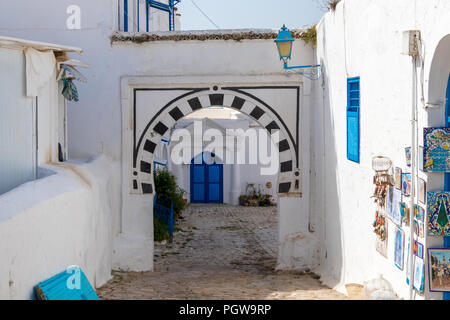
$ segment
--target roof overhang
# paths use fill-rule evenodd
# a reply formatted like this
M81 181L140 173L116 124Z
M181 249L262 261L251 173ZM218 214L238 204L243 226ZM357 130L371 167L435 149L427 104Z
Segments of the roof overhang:
M43 51L50 50L57 52L74 52L80 54L84 51L79 48L49 43L33 41L16 38L0 36L0 47L15 49L23 49L27 47L31 47L37 50Z

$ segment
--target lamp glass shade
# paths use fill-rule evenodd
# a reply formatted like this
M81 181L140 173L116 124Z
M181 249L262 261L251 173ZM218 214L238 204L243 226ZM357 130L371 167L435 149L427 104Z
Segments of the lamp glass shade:
M291 57L292 47L292 42L288 41L290 42L278 42L277 44L279 52L280 58L281 59L285 58L289 58Z
M288 29L284 26L283 26L279 32L277 37L275 41L277 45L280 57L280 59L290 59L291 57L292 49L292 45L294 41L294 39L292 35Z

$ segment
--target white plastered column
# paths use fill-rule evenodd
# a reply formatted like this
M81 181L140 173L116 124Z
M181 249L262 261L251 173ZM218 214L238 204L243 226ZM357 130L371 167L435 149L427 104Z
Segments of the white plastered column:
M279 216L278 220L279 236L279 244L277 269L290 270L301 270L299 271L311 270L316 267L319 252L318 243L314 233L309 231L309 218L308 211L304 209L304 199L299 196L280 196L278 203L278 208Z
M232 177L231 186L230 197L230 201L232 205L239 205L240 187L241 182L240 175L240 165L235 163L232 167Z

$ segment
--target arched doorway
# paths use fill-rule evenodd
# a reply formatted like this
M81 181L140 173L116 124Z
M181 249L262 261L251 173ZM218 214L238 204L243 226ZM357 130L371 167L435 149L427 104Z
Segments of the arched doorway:
M303 188L309 193L309 110L309 101L304 97L310 94L297 79L288 79L284 76L258 77L247 77L242 81L216 76L218 77L191 77L181 84L179 77L166 78L152 77L131 77L122 79L122 182L122 196L121 233L117 238L114 260L116 267L125 270L144 271L153 269L153 218L150 213L153 209L154 183L152 165L155 151L177 122L198 110L218 106L238 111L254 120L268 133L279 137L273 141L278 152L276 169L278 181L273 187L278 196L277 216L278 222L277 240L278 254L278 269L311 269L318 261L316 251L317 236L310 232L309 196L303 196ZM191 157L183 165L190 164Z
M223 177L223 165L214 153L203 152L192 159L191 164L190 173L191 195L191 203L223 203L223 186L224 182Z
M279 151L279 181L277 189L278 194L302 197L301 186L299 150L299 123L293 123L289 126L286 118L280 115L280 111L270 105L261 99L236 87L227 87L219 88L215 86L213 88L185 89L175 89L181 92L189 91L178 96L162 107L148 120L142 124L142 129L135 133L134 139L132 187L131 194L154 194L153 181L153 175L149 168L154 156L155 150L160 143L162 138L178 120L198 110L214 106L221 106L239 111L258 122L271 134L278 133L279 137L276 143ZM144 103L139 101L138 96L149 91L151 92L158 89L142 88L133 89L134 101L134 111L145 107ZM297 93L294 102L296 106L295 117L299 117L300 99L300 87L280 87L276 90L292 90ZM274 90L272 86L267 90ZM260 89L265 87L254 87Z

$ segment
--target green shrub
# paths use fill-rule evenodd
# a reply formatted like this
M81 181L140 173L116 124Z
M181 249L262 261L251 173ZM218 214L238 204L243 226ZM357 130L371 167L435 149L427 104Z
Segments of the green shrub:
M183 196L186 192L178 186L176 180L175 176L170 173L167 169L159 169L155 171L154 176L155 188L158 198L162 198L166 200L173 201L174 207L174 211L176 215L180 213L186 206Z
M169 238L168 226L162 221L159 219L155 217L154 218L154 241L159 242L166 240L170 239Z
M317 34L316 25L314 25L304 31L301 35L300 37L305 41L305 43L313 45L315 47L317 44Z

